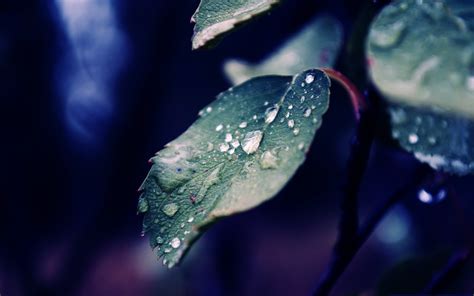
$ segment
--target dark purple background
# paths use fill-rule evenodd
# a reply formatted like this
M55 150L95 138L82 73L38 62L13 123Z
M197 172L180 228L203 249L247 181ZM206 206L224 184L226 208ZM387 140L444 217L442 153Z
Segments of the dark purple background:
M330 12L344 23L347 36L354 28L354 22L363 6L361 1L286 0L268 16L262 17L229 36L214 50L191 52L191 18L198 1L142 0L77 1L85 6L69 6L73 1L28 1L3 0L0 4L0 292L2 296L25 295L306 295L311 292L328 262L337 231L338 207L345 175L345 164L354 127L350 103L339 86L333 85L331 106L304 165L280 194L257 209L223 220L210 229L196 244L181 266L169 271L157 262L145 238L140 237L141 217L136 215L137 189L149 169L148 158L181 133L195 120L198 110L229 86L222 73L222 62L231 56L257 62L319 12ZM391 212L360 252L340 281L334 295L360 295L374 292L384 271L403 259L461 248L472 235L474 211L472 177L454 178L448 183L457 193L438 204L422 204L414 194ZM411 177L417 164L413 158L385 140L378 140L373 149L361 196L362 217ZM455 285L446 290L452 292L474 292L472 262ZM414 282L415 287L423 287L426 282L420 274L405 272L403 283ZM420 292L400 284L394 292ZM351 68L341 58L338 68Z

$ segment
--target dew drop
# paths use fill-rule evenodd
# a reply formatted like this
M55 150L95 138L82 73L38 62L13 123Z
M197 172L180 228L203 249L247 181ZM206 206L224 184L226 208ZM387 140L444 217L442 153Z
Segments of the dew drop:
M144 213L148 211L149 207L148 203L146 199L142 197L143 198L139 198L138 207L138 212L140 213Z
M293 109L293 105L290 104L288 107L289 110Z
M218 124L220 125L216 126L215 130L217 131L221 131L223 129L223 125L222 124Z
M285 118L289 118L290 116L290 112L287 112L285 116Z
M204 110L200 110L198 114L199 117L202 117L204 114Z
M223 143L219 145L219 151L222 152L227 152L229 150L230 146L226 143Z
M260 145L260 143L263 137L263 133L260 131L253 131L247 133L241 143L242 147L242 148L247 154L251 154L257 151Z
M180 247L181 243L180 239L178 238L173 238L170 243L170 244L172 247L172 248L176 249Z
M239 125L239 128L246 128L247 126L247 122L243 121L245 122L241 122Z
M260 160L259 162L262 169L274 169L278 167L278 159L276 155L275 155L270 151L265 151L260 158Z
M428 142L432 145L436 144L437 142L436 138L432 136L428 137Z
M417 143L419 139L417 135L415 134L411 134L408 136L408 140L410 144L415 144Z
M170 204L166 204L162 209L162 210L167 216L171 217L175 215L179 208L179 206L175 203L168 203Z
M294 119L293 121L292 119L288 121L288 127L293 128L295 124Z
M401 37L406 27L406 22L400 20L388 26L384 26L379 28L373 28L370 33L370 42L374 45L383 48L388 48L395 45Z
M278 113L279 109L277 106L276 106L268 108L265 112L265 123L272 123L275 119Z
M194 217L190 217L187 221L188 223L192 223L194 221Z
M446 190L441 188L438 192L434 193L429 191L425 189L421 189L418 193L418 198L421 202L429 204L433 204L438 203L442 201L446 198L447 194Z
M165 248L164 251L164 253L170 253L171 251L171 249L169 248ZM165 265L167 261L164 260L163 262Z
M302 103L304 103L305 99L305 96L301 96L300 101Z
M232 134L231 133L227 133L225 136L225 142L227 142L228 143L232 141Z
M304 117L309 117L310 116L312 111L311 108L307 108L304 113Z
M208 112L206 113L211 113L212 111L212 107L207 107L206 111Z
M305 143L300 143L299 145L298 143L298 148L299 150L303 150L305 145L303 144Z
M299 128L295 128L293 131L293 134L296 136L299 134L300 130Z
M253 120L257 120L257 115L253 115L252 119L253 117Z
M239 141L236 139L231 142L231 146L234 148L238 148L240 145Z
M468 90L473 91L474 91L474 76L469 76L467 79L466 83Z
M311 84L314 80L315 79L314 75L310 74L307 74L305 78L305 81L307 84Z
M270 103L267 101L266 101L264 102L264 106L266 106Z
M232 148L228 150L228 154L233 155L235 152L235 148Z

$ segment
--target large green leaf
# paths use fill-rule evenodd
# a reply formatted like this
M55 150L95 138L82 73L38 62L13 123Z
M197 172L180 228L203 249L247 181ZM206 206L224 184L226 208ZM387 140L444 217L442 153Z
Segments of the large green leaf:
M328 108L330 82L325 73L319 70L309 70L294 76L266 76L253 79L220 94L215 101L201 111L199 119L182 135L167 145L152 158L153 165L141 188L143 192L139 200L138 211L144 213L144 232L149 234L152 248L157 248L158 256L164 257L163 262L170 267L176 264L192 243L200 234L205 226L219 218L250 209L273 197L288 181L303 162L314 136L322 121L322 116Z
M338 55L343 41L343 33L342 24L336 19L328 15L322 15L317 17L305 26L302 30L292 37L260 63L253 65L241 60L230 60L225 63L224 68L226 75L233 84L239 84L253 77L272 74L285 75L293 75L302 71L309 67L320 68L333 66Z
M192 40L192 48L195 49L214 43L221 37L238 26L263 13L271 9L280 0L201 0L200 4L193 16L191 20L195 23L194 34Z
M380 91L391 101L416 106L426 106L439 108L445 111L470 117L474 117L474 12L474 1L468 0L453 0L449 1L433 0L427 1L405 0L398 0L387 6L376 18L371 27L367 44L369 71L373 81Z
M399 141L400 145L408 151L413 152L417 159L428 164L435 169L457 174L462 175L470 173L474 170L474 122L469 119L428 109L412 107L401 105L394 105L389 108L391 118L392 136Z

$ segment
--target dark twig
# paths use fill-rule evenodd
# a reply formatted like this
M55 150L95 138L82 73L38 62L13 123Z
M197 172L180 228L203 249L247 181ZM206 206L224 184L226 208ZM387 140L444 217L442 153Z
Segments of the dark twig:
M373 120L374 116L370 110L367 110L362 113L353 142L351 146L351 152L348 161L346 183L344 187L344 196L341 203L341 216L339 224L339 235L335 247L335 252L343 252L347 248L351 248L359 228L358 205L358 195L362 180L367 167L374 135L374 124Z
M424 294L432 294L436 292L440 287L459 272L459 271L469 258L471 254L471 250L464 249L453 254L446 265L437 273L434 276L428 285L424 288Z
M317 296L328 295L340 277L361 247L365 243L376 227L389 210L398 202L405 197L417 191L424 182L431 171L432 170L423 165L416 173L409 183L397 191L384 202L367 220L360 229L351 246L351 248L343 248L344 252L339 251L335 251L325 273L321 278L313 295Z

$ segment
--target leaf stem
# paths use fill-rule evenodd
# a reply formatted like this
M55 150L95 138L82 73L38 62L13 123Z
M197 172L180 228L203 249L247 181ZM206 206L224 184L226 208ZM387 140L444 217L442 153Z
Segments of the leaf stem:
M340 72L336 70L329 68L323 68L322 70L332 79L340 83L348 93L353 107L355 117L358 122L361 116L362 111L367 110L367 104L364 97L355 85L351 81L350 79Z
M313 295L318 296L329 295L335 284L346 269L354 257L373 232L378 224L390 209L398 202L410 194L415 192L425 181L432 170L423 165L416 173L414 178L412 178L410 182L390 196L367 220L357 232L350 246L339 250L335 249L330 262L325 272L321 278Z

